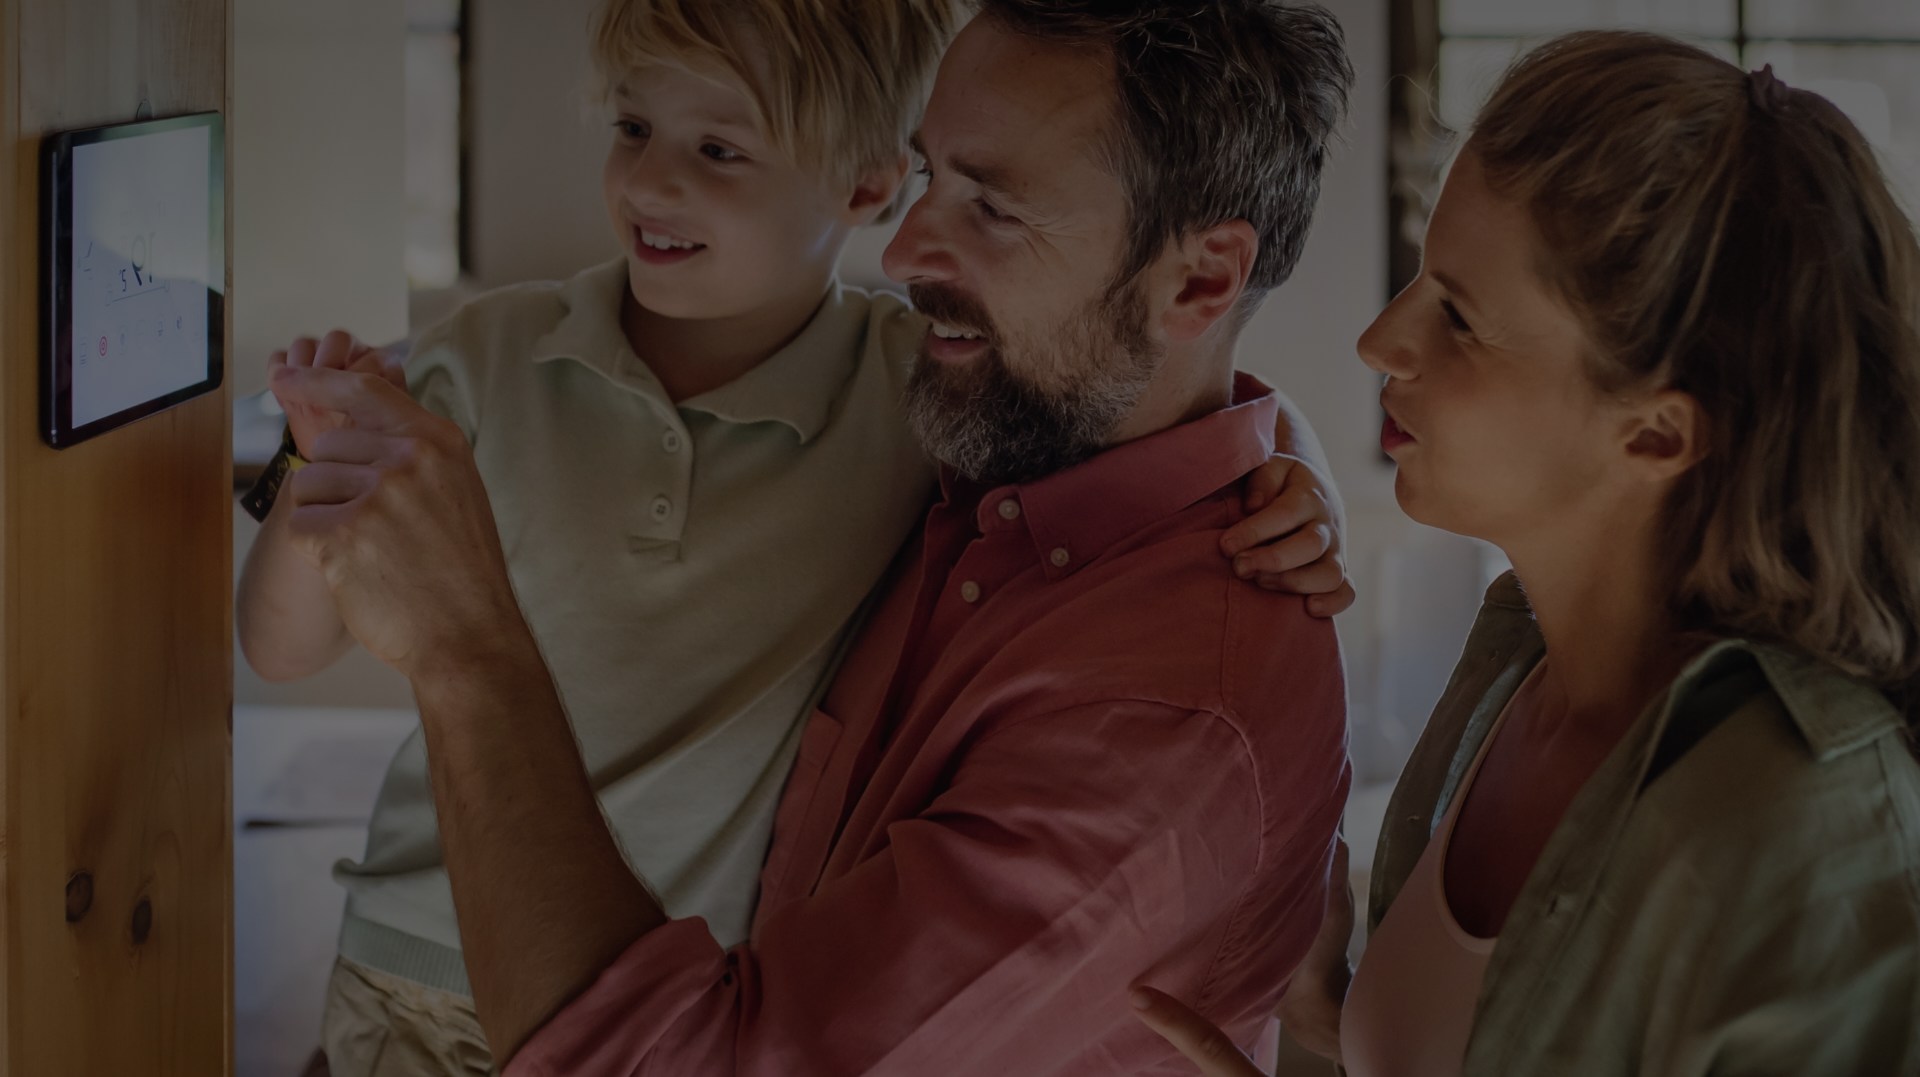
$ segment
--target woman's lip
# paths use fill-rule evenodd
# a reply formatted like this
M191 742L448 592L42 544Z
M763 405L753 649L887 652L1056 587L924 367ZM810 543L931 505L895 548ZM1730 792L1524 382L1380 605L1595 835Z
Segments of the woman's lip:
M1382 450L1388 453L1407 444L1414 442L1416 439L1401 428L1391 414L1387 414L1384 418L1382 427L1381 440Z

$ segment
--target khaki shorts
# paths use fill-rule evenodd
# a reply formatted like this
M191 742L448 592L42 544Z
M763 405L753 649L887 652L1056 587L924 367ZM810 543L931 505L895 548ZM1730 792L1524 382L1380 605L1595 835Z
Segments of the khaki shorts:
M427 987L338 958L331 976L322 1024L322 1043L329 1077L489 1077L496 1072L471 999Z

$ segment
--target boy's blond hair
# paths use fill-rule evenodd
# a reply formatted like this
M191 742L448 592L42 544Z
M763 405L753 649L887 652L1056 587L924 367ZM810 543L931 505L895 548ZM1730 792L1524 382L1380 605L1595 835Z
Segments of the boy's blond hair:
M591 51L601 98L610 99L627 73L649 66L666 65L736 80L756 103L762 125L777 148L802 167L845 184L898 160L919 120L936 66L969 0L604 0L592 22Z

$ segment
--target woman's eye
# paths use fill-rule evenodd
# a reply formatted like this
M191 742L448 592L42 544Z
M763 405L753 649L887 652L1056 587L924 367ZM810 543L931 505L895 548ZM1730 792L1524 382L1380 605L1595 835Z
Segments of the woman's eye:
M1456 306L1449 300L1442 299L1441 305L1451 325L1457 332L1470 333L1472 329L1460 314Z

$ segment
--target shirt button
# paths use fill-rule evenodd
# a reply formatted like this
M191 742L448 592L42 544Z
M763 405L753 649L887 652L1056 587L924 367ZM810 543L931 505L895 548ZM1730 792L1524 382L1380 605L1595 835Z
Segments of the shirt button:
M662 435L662 447L666 453L677 453L681 447L682 439L678 432L673 430L668 430Z
M982 593L980 586L976 582L966 581L960 589L961 596L966 603L971 604L978 602Z
M1069 552L1065 547L1053 549L1050 557L1051 562L1054 566L1064 568L1069 564L1071 559Z
M1004 519L1010 521L1017 519L1021 512L1020 506L1016 500L1009 498L1001 502L998 507L999 515Z
M658 497L652 503L650 509L653 520L660 522L664 522L671 517L673 510L672 504L666 497Z

